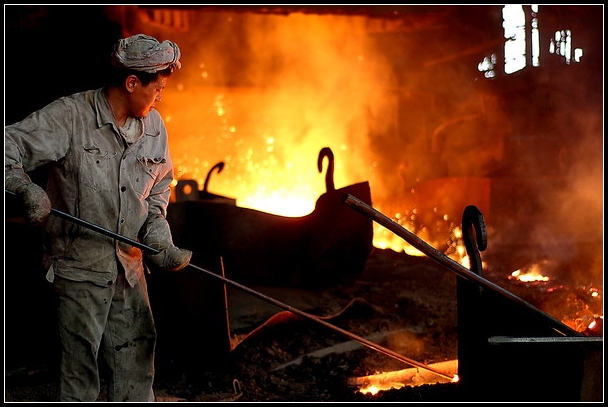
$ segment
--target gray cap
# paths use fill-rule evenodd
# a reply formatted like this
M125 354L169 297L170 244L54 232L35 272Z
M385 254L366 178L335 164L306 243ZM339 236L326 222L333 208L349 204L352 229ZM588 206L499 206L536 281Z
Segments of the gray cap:
M179 59L181 54L178 45L172 41L166 40L161 43L153 37L143 34L137 34L130 37L122 39L116 44L112 53L112 65L117 67L152 73L169 68L174 69L182 68Z

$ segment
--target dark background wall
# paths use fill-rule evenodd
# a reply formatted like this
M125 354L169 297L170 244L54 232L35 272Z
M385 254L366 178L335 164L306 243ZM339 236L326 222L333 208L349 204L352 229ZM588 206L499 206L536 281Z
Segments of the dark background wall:
M76 6L20 5L5 7L5 123L9 124L19 120L58 97L87 89L101 86L103 82L103 71L107 68L113 45L121 36L121 27L116 23L108 19L103 6Z

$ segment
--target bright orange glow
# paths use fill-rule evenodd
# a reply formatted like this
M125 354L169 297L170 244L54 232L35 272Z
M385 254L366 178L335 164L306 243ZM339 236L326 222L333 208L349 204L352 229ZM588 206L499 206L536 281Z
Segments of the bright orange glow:
M406 386L411 387L420 386L426 384L449 383L454 383L459 381L458 375L454 373L458 368L458 360L450 360L442 362L434 363L429 366L453 375L451 380L424 369L417 368L415 367L396 371L382 372L367 376L359 377L349 380L351 384L359 385L359 393L375 395L380 391L394 389L399 389Z
M549 276L543 276L541 272L542 264L536 263L522 270L517 270L512 273L509 277L509 279L515 279L522 282L544 282L549 281Z

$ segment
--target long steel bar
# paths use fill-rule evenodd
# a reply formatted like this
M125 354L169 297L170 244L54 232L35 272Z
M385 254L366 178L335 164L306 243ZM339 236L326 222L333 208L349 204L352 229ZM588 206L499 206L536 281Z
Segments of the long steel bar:
M545 319L550 327L557 332L564 336L584 336L583 334L571 328L535 307L519 297L468 269L439 251L420 238L365 202L349 194L345 194L342 198L343 203L356 210L402 238L414 247L432 259L454 272L459 276L468 280L476 283L483 287L500 294L516 304Z
M451 380L455 380L454 376L437 370L432 367L399 354L391 350L327 322L314 315L307 313L232 280L190 263L188 266L220 280L227 284L283 309L287 310L299 316L316 322L341 334L359 342L368 347L400 361L434 373L438 375ZM53 208L51 214L61 217L105 235L116 239L149 252L156 253L160 251L142 243L121 235L109 230ZM10 194L15 194L10 191L4 190Z
M392 357L403 362L432 372L450 380L455 380L454 375L444 373L422 363L406 357L366 339L327 322L317 316L307 313L250 288L241 284L204 269L191 263L189 266L201 271L221 280L225 283L237 288L265 301L284 309L304 318L311 320L340 333L369 347L388 356Z
M131 245L142 250L148 251L154 254L158 254L160 250L148 246L142 243L124 236L105 228L82 219L53 208L52 207L49 213L90 229L107 236ZM5 193L13 196L17 195L13 192L5 189Z

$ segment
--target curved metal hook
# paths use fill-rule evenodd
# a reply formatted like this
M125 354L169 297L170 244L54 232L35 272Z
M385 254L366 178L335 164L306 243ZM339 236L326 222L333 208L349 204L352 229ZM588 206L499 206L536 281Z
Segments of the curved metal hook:
M323 160L326 156L328 159L328 167L325 180L326 182L326 192L335 191L334 178L333 180L334 172L334 156L332 150L328 147L323 147L320 151L318 158L318 171L322 173L322 166Z
M480 251L484 251L487 246L487 234L483 215L479 208L474 205L469 205L464 208L462 219L462 224L463 238L467 254L470 261L470 270L481 276L483 271ZM474 228L475 233L472 232Z
M225 163L223 162L219 162L212 167L207 174L204 184L203 189L203 193L208 193L208 185L211 175L212 171L217 169L217 172L220 173L223 169L225 165Z

